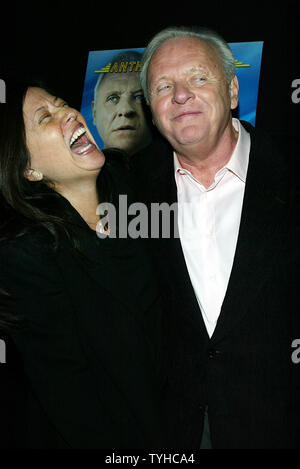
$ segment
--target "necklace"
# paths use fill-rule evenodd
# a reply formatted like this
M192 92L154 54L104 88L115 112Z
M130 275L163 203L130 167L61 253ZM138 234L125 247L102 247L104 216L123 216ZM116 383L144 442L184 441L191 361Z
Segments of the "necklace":
M102 220L102 218L106 217L108 218L108 213L107 209L103 215L99 217L98 221L94 222L91 222L86 220L86 223L90 226L96 227L99 223L99 227L97 227L97 229L100 233L104 234L109 234L110 232L108 221L108 219L107 220L105 224L106 225L103 225Z

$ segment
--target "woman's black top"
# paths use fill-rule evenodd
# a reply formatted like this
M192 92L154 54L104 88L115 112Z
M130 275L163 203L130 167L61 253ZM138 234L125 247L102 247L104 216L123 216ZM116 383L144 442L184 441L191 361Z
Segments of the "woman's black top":
M94 448L163 448L159 403L161 383L160 367L161 361L161 310L159 293L151 263L139 239L101 239L87 225L66 199L59 197L60 208L64 210L66 221L72 225L72 231L79 243L79 250L75 249L67 236L62 236L57 251L53 247L53 239L46 230L33 228L12 240L0 242L0 284L13 296L14 314L24 320L23 326L11 333L23 363L28 386L23 416L17 415L21 438L20 446L27 448Z

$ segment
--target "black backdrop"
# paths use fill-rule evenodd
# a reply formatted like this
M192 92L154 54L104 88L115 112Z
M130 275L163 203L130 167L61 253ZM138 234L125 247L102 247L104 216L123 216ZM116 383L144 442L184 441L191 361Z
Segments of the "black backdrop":
M266 6L263 2L219 2L211 0L197 3L177 1L166 5L161 1L157 3L114 3L109 6L99 1L76 3L72 5L45 1L35 6L21 5L17 2L11 2L9 7L2 2L0 17L0 78L8 80L10 76L21 75L28 78L38 76L45 79L57 93L75 107L80 108L87 60L89 50L96 50L143 47L158 30L171 25L201 25L215 29L229 42L264 41L260 84L256 125L274 131L298 136L300 124L300 103L292 101L292 82L300 77L300 1L273 2ZM7 363L0 365L0 447L14 447L16 429L10 426L12 412L21 414L23 409L22 378L19 372L19 363L13 347L7 341Z
M7 74L41 75L53 84L53 88L74 106L80 109L87 60L89 50L95 50L144 47L152 36L159 30L170 25L200 25L214 28L229 42L264 41L257 118L257 125L265 128L297 135L300 111L300 104L292 102L292 82L300 77L300 0L264 3L256 0L250 1L223 2L213 0L194 2L154 3L140 0L141 4L115 2L110 4L99 1L84 1L80 3L66 4L59 2L40 2L37 6L20 5L16 2L11 2L9 11L5 9L0 15L1 29L0 78L5 78Z

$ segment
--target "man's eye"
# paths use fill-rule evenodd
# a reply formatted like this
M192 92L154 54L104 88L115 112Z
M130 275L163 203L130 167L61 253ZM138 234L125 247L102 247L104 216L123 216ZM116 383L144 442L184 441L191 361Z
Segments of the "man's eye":
M119 101L119 96L117 95L110 95L107 99L106 101L110 103L117 104Z
M206 81L206 78L202 76L197 76L193 78L193 81L196 83L202 83Z
M134 96L134 100L140 102L142 102L144 98L143 94L138 94Z
M162 85L157 88L157 92L160 93L161 93L167 90L172 86L168 84L163 84L165 85Z

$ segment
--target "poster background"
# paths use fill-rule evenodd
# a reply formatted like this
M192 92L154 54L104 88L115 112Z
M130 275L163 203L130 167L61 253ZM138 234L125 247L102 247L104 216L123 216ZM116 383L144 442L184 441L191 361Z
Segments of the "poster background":
M238 116L241 120L245 120L254 125L256 120L257 100L259 88L259 83L263 46L263 41L254 41L250 42L229 43L235 58L242 66L236 66L236 74L238 78L240 87ZM81 112L86 120L87 124L100 148L103 148L103 143L93 122L92 109L91 104L94 98L94 89L100 74L94 72L101 69L118 53L123 50L119 49L118 50L90 51L88 57L86 68L85 78L82 95L81 108ZM144 48L130 49L143 53ZM250 65L249 67L244 65Z

